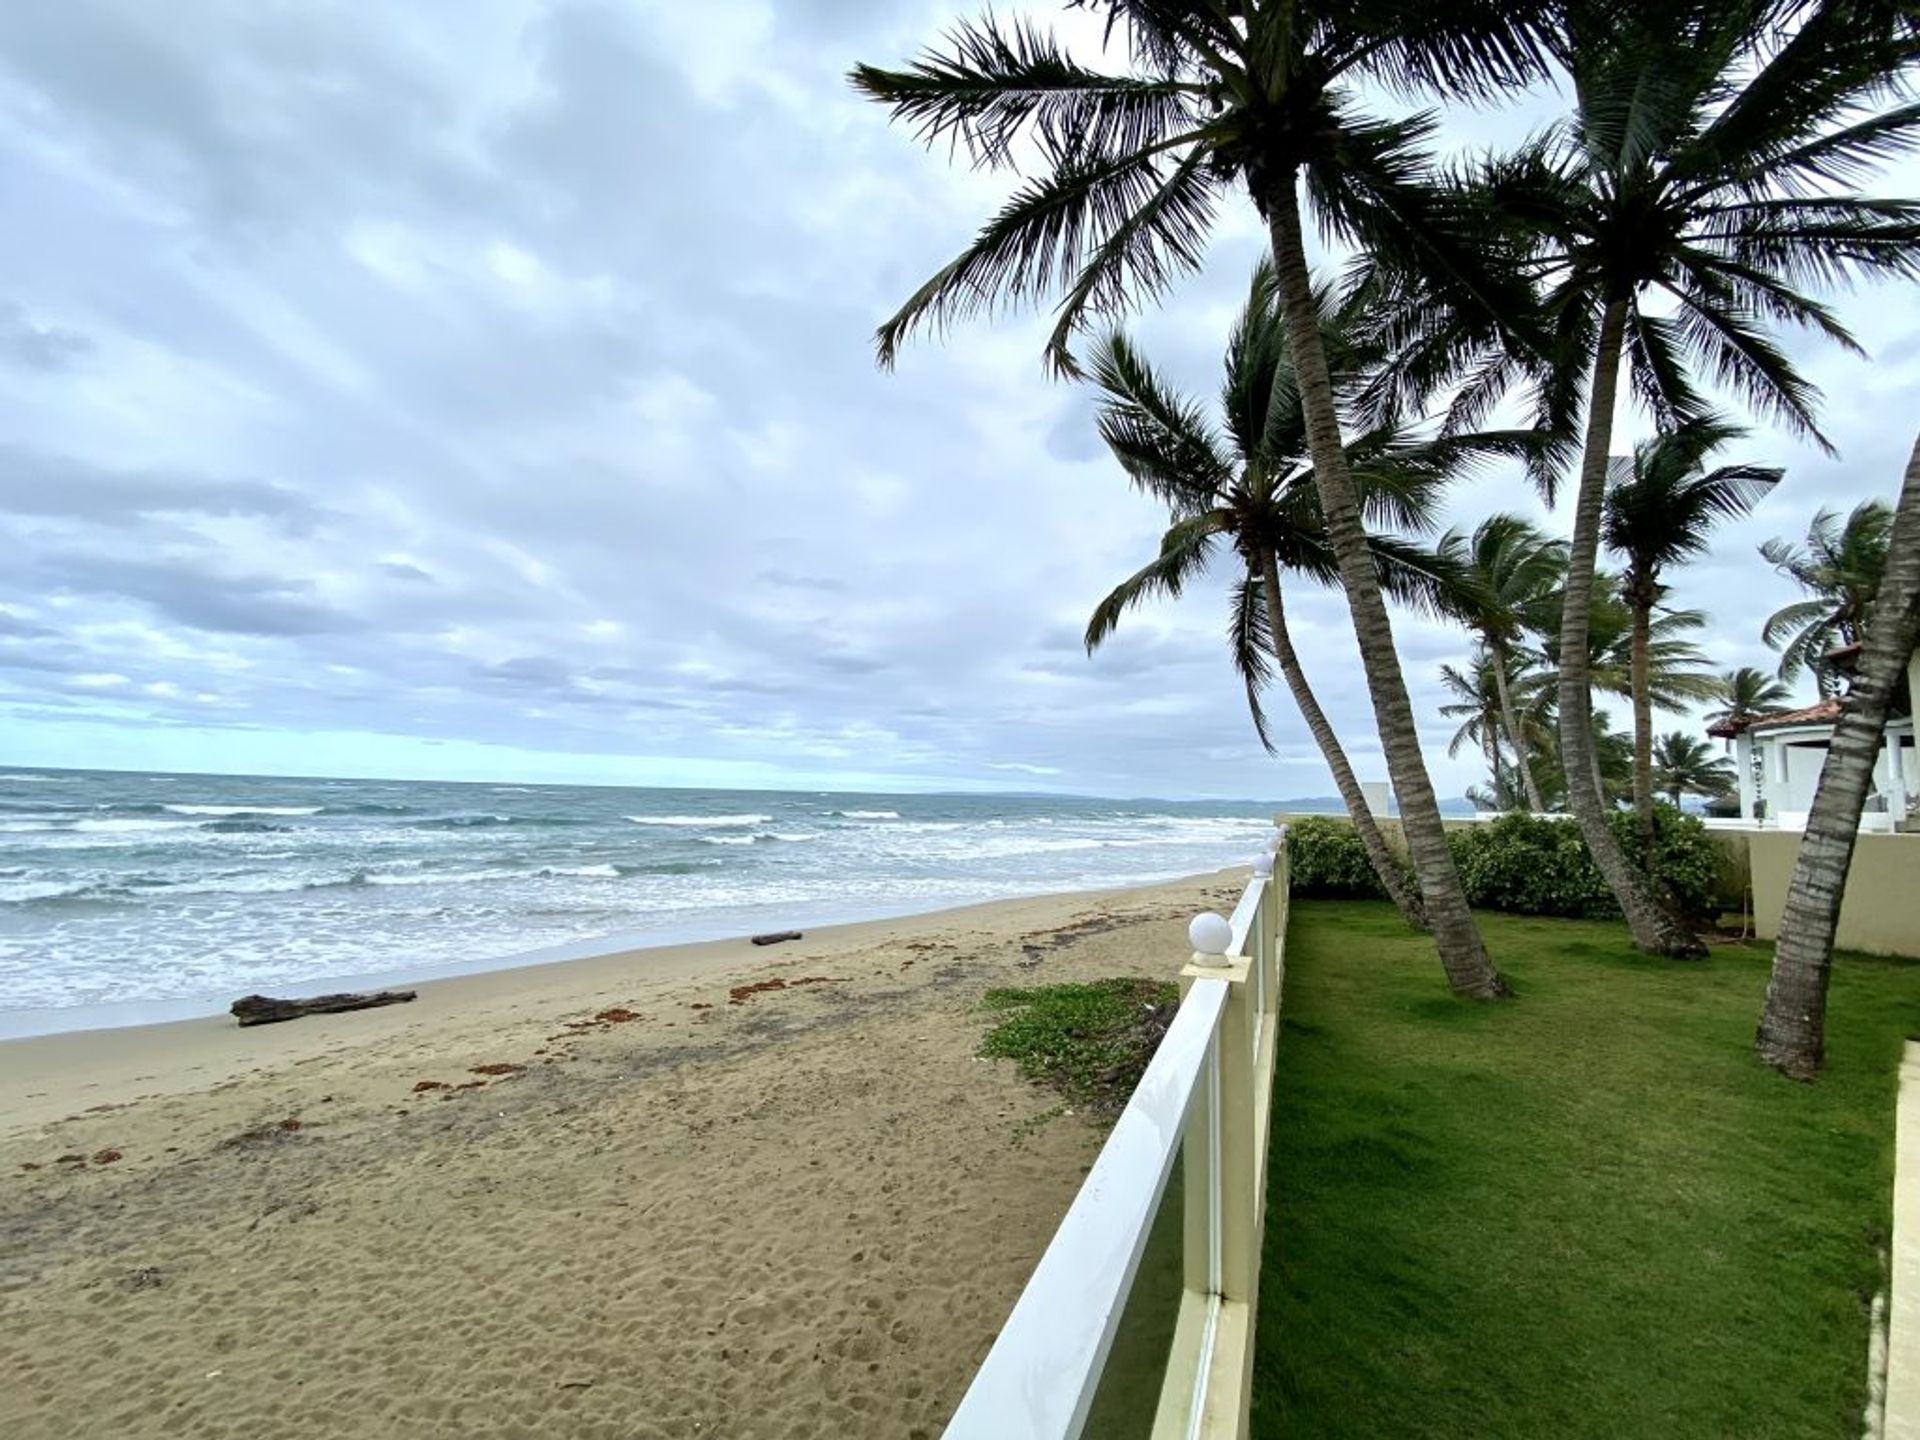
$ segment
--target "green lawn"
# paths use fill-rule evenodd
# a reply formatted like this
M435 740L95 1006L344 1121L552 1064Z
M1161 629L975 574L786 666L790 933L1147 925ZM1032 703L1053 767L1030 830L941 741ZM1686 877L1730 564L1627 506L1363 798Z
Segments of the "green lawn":
M1481 916L1489 944L1520 994L1514 1005L1480 1006L1447 999L1431 948L1380 903L1294 903L1273 1120L1268 1223L1254 1395L1256 1437L1487 1437L1516 1440L1858 1437L1864 1393L1869 1299L1880 1285L1889 1206L1894 1095L1902 1038L1920 1027L1920 963L1843 957L1833 982L1827 1075L1813 1087L1787 1083L1755 1064L1748 1048L1766 978L1765 947L1722 947L1703 963L1662 962L1632 953L1621 925Z

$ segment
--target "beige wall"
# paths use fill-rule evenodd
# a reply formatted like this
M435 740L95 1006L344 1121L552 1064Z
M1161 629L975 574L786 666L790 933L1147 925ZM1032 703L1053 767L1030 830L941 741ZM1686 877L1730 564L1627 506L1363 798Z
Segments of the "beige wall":
M1920 957L1920 835L1863 833L1858 838L1841 908L1836 946L1868 953ZM1746 834L1751 858L1755 931L1761 939L1775 939L1801 837L1796 832L1756 831Z
M1716 867L1716 897L1723 910L1739 915L1747 912L1751 858L1749 844L1750 830L1725 830L1714 828L1706 832L1715 849Z

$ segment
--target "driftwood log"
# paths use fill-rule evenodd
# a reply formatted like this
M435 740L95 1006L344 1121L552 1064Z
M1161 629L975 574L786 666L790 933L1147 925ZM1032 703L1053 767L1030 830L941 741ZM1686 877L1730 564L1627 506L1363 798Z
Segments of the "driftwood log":
M764 946L803 938L802 932L789 930L758 935L750 937L750 943L756 946Z
M275 1023L317 1014L334 1013L408 1002L417 998L414 990L365 993L337 993L305 999L282 999L256 995L244 996L229 1008L241 1026Z

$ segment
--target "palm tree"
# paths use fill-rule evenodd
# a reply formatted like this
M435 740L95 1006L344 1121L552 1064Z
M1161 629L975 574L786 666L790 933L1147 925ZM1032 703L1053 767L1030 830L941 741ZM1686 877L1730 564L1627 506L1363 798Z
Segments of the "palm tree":
M1732 762L1713 754L1709 742L1675 730L1662 737L1654 748L1655 781L1659 790L1678 808L1685 793L1710 798L1726 795L1734 786ZM1636 762L1636 789L1638 782L1638 767Z
M1126 609L1156 594L1176 595L1207 566L1219 541L1230 544L1241 561L1229 637L1260 739L1272 750L1259 692L1277 665L1333 777L1382 886L1412 925L1425 927L1421 899L1379 830L1343 747L1314 694L1292 643L1281 578L1287 571L1327 586L1340 582L1314 486L1297 383L1276 302L1272 267L1260 264L1228 344L1220 403L1223 429L1216 429L1199 405L1173 392L1121 332L1114 331L1095 344L1091 372L1101 392L1098 426L1104 442L1137 486L1169 504L1172 519L1155 558L1114 589L1094 611L1084 638L1091 653L1112 633ZM1353 473L1372 521L1404 530L1429 530L1438 495L1451 473L1476 459L1526 443L1518 437L1491 435L1421 443L1401 430L1381 429L1358 436L1347 449ZM1405 542L1382 534L1371 541L1383 586L1401 598L1432 604L1445 565ZM1344 359L1353 355L1346 330L1323 306L1328 351Z
M1689 636L1706 628L1709 619L1703 611L1670 610L1652 618L1647 627L1644 664L1646 692L1653 708L1671 712L1683 710L1718 693L1719 679L1707 667L1707 658ZM1621 596L1616 582L1603 574L1589 629L1589 670L1594 692L1631 701L1636 693L1635 624L1632 607Z
M1708 618L1697 610L1674 610L1655 616L1649 625L1646 659L1647 692L1655 709L1679 711L1714 693L1719 682L1706 667L1706 658L1689 636L1705 628ZM1602 571L1597 574L1587 630L1588 650L1584 665L1590 693L1630 700L1634 693L1634 620L1632 608L1621 596L1619 578ZM1557 698L1562 688L1561 631L1557 624L1534 629L1537 647L1529 656L1530 663L1546 674ZM1591 751L1582 761L1583 772L1601 801L1603 815L1614 807L1613 787L1605 782L1606 766L1594 747L1583 747ZM1631 795L1632 736L1613 736L1605 711L1590 709L1588 735L1626 746L1628 791ZM1560 758L1562 768L1571 763L1562 751ZM1566 785L1570 803L1572 782Z
M1717 691L1711 698L1720 702L1720 707L1705 716L1708 725L1715 727L1749 721L1762 715L1788 708L1793 695L1787 685L1755 667L1741 667L1720 674Z
M1516 383L1529 383L1541 425L1563 443L1537 473L1544 487L1572 456L1584 390L1585 417L1562 619L1559 721L1572 809L1641 949L1698 956L1700 943L1668 914L1607 829L1604 803L1590 779L1591 700L1583 661L1622 360L1633 394L1663 426L1705 414L1699 371L1825 448L1815 417L1817 394L1770 334L1772 326L1804 327L1858 352L1854 339L1808 289L1866 276L1920 276L1920 202L1862 197L1857 188L1876 166L1901 150L1920 124L1920 106L1905 102L1901 79L1920 47L1905 0L1675 0L1656 6L1603 3L1569 5L1563 57L1575 90L1575 113L1510 154L1474 164L1461 200L1497 223L1538 288L1553 340L1541 357L1473 324L1446 295L1416 298L1393 323L1403 348L1396 387L1421 395L1454 383L1450 423L1471 426Z
M1665 597L1664 570L1704 552L1716 523L1743 515L1783 477L1780 468L1734 464L1705 469L1706 457L1745 432L1721 419L1709 416L1684 421L1636 447L1630 462L1618 467L1616 481L1607 493L1602 523L1602 544L1627 561L1620 590L1632 613L1631 695L1634 729L1634 801L1647 856L1655 854L1652 711L1649 672L1649 653L1653 609Z
M1707 658L1690 637L1706 628L1709 619L1703 611L1688 609L1666 611L1649 620L1646 653L1647 687L1654 708L1675 712L1717 695L1722 681L1707 668ZM1629 700L1634 696L1634 618L1632 606L1622 597L1622 581L1603 570L1597 574L1587 633L1588 651L1585 665L1593 693ZM1548 672L1555 692L1562 667L1558 626L1534 633L1535 646L1522 651L1535 673Z
M1883 501L1870 500L1855 506L1843 523L1832 509L1822 508L1810 523L1803 546L1776 537L1760 546L1762 556L1813 597L1779 609L1766 622L1761 636L1767 645L1781 650L1780 679L1791 682L1806 668L1812 671L1822 699L1837 694L1841 676L1824 659L1831 649L1860 642L1868 611L1879 591L1887 566L1894 512Z
M1497 688L1501 727L1515 756L1519 781L1529 809L1540 813L1545 807L1510 691L1514 652L1531 614L1546 597L1557 594L1564 570L1565 546L1548 538L1529 522L1512 514L1497 514L1486 519L1469 534L1452 529L1439 540L1437 553L1460 571L1467 581L1448 596L1448 609L1477 635L1489 656L1486 672Z
M1917 440L1908 462L1890 536L1889 556L1879 595L1867 617L1853 683L1844 701L1817 787L1786 896L1763 1010L1754 1045L1761 1058L1793 1077L1810 1078L1823 1063L1824 1016L1834 934L1861 817L1894 693L1920 640L1920 444Z
M1483 794L1491 799L1491 808L1551 810L1555 799L1550 789L1557 754L1553 731L1551 676L1535 664L1532 651L1518 648L1507 658L1505 678L1496 676L1492 654L1483 643L1476 645L1465 668L1444 664L1439 671L1442 685L1454 699L1438 709L1442 717L1461 722L1449 744L1449 756L1473 744L1487 755L1493 788ZM1515 748L1505 711L1512 708L1520 744ZM1504 747L1517 749L1515 761L1508 763Z
M1225 5L1208 0L1087 0L1127 44L1133 71L1109 74L1084 65L1034 25L986 17L954 27L939 48L903 70L857 66L850 81L931 143L963 146L976 165L1011 168L1031 159L1037 168L958 257L935 273L878 332L880 359L887 364L911 331L1063 290L1046 354L1057 371L1075 372L1070 342L1090 318L1160 294L1199 264L1219 200L1233 188L1245 191L1266 223L1306 427L1312 475L1349 608L1410 852L1448 983L1455 992L1488 999L1510 993L1485 951L1446 841L1347 455L1303 240L1301 185L1323 231L1368 249L1391 248L1458 304L1492 315L1525 315L1524 297L1488 265L1483 247L1465 242L1454 213L1428 184L1423 146L1436 128L1430 113L1385 119L1367 112L1360 87L1370 83L1468 98L1542 74L1550 6L1537 0L1344 0L1272 0Z
M1454 700L1440 706L1439 713L1445 718L1461 722L1447 746L1450 758L1469 746L1480 748L1488 763L1492 788L1487 794L1491 808L1505 809L1514 791L1503 770L1501 744L1505 727L1499 686L1494 677L1495 658L1484 644L1476 646L1466 671L1448 663L1439 667L1441 683Z

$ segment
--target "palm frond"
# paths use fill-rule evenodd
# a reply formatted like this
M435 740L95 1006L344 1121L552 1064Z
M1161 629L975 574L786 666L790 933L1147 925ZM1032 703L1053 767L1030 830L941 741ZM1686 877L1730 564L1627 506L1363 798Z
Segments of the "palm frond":
M1715 181L1785 188L1819 178L1819 153L1801 169L1776 170L1782 161L1816 143L1822 135L1850 128L1859 109L1890 93L1916 54L1911 36L1901 34L1900 6L1879 0L1818 0L1793 7L1796 25L1769 28L1771 6L1729 6L1724 13L1736 31L1731 53L1753 58L1756 67L1677 159L1676 173L1697 185Z
M1761 636L1763 643L1770 648L1778 648L1787 637L1825 619L1830 612L1827 604L1816 600L1806 600L1791 603L1774 612L1764 623Z
M1426 152L1438 122L1431 112L1389 121L1364 121L1336 106L1331 120L1339 126L1324 158L1306 167L1307 188L1323 233L1368 252L1386 275L1418 276L1429 306L1449 315L1448 331L1533 351L1544 347L1530 288L1517 269L1507 227L1489 223L1487 209L1438 181Z
M1636 396L1658 425L1676 427L1703 413L1706 402L1689 377L1683 354L1683 328L1669 317L1649 315L1635 306L1628 316L1626 337L1629 374Z
M909 126L924 144L962 147L976 165L1002 167L1014 164L1015 140L1028 131L1058 155L1134 153L1190 123L1198 86L1170 78L1103 74L1075 62L1055 38L1024 19L1003 22L990 14L956 24L939 44L903 70L857 65L847 79L863 95L887 105L896 121Z
M1095 607L1084 634L1085 649L1091 654L1113 633L1126 611L1153 597L1177 598L1189 582L1204 569L1209 560L1212 541L1223 531L1220 515L1206 514L1176 521L1165 531L1158 556L1117 586Z
M1045 347L1047 360L1058 375L1078 376L1080 371L1071 351L1071 341L1091 316L1115 314L1163 295L1180 276L1199 270L1214 214L1217 180L1208 166L1205 150L1192 148L1158 188L1113 225L1110 232L1087 255L1078 276L1056 307L1056 322Z
M1111 156L1092 154L1069 158L1039 177L1025 182L960 255L928 279L875 334L880 364L891 367L903 342L918 329L941 330L956 320L1036 301L1055 289L1065 289L1084 279L1086 265L1145 206L1156 201L1168 183L1166 152L1188 138L1177 137L1151 148ZM1162 211L1169 216L1190 212Z
M1271 642L1263 585L1254 577L1248 574L1236 581L1232 591L1229 626L1229 646L1234 666L1242 681L1251 718L1262 746L1270 754L1276 753L1261 695L1272 679Z
M1097 424L1102 438L1136 485L1166 502L1179 514L1210 507L1233 482L1233 470L1219 437L1198 405L1174 392L1122 332L1114 331L1098 342L1091 356L1092 375L1101 393Z
M1816 412L1820 390L1802 376L1780 346L1759 329L1752 314L1719 305L1696 290L1674 290L1683 308L1678 327L1686 344L1705 359L1720 384L1743 398L1754 410L1771 415L1831 456L1838 453L1819 427Z

